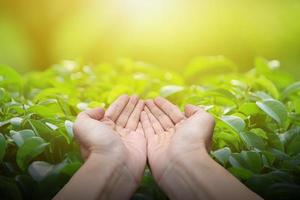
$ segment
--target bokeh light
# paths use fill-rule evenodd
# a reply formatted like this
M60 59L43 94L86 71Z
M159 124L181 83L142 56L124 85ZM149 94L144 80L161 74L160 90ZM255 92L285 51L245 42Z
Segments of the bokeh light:
M45 1L31 0L25 1L19 0L13 1L1 0L0 5L0 63L11 65L21 71L26 71L30 69L43 69L64 59L74 59L86 62L98 63L106 61L115 61L119 58L126 57L151 63L167 68L173 68L180 69L188 64L193 57L212 55L223 55L231 59L239 65L243 70L251 67L255 56L263 56L269 59L279 59L283 67L295 74L299 70L300 58L300 23L296 21L300 15L300 2L293 0L282 1L278 0L269 1L249 0L242 1L234 0L89 0L61 0Z

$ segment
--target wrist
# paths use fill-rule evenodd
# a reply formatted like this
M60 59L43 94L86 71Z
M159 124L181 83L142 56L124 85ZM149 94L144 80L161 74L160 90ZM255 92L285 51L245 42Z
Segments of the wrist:
M98 169L100 169L99 166L101 166L101 168L105 167L109 168L113 170L118 169L121 167L119 166L123 166L125 162L125 158L124 160L123 156L109 155L104 155L99 153L91 152L86 161L84 162L87 163L96 163L94 164L98 166Z
M175 166L179 166L182 168L188 168L192 167L191 164L197 162L198 166L200 161L201 162L205 163L207 159L210 159L210 156L206 148L207 147L201 146L196 148L195 148L188 151L182 152L173 153L173 156L172 153L169 155L172 155L168 166L165 171L170 170Z
M170 163L166 170L158 181L159 186L166 192L170 199L197 199L199 189L193 187L198 184L198 182L195 177L200 173L210 173L211 167L213 163L212 159L206 150L207 149L198 149L200 150L188 152L184 154L179 155L174 159Z
M129 199L133 192L137 189L139 185L130 172L127 167L125 161L121 159L117 160L113 156L113 158L105 156L95 153L91 153L84 165L87 165L90 173L92 173L96 176L99 176L99 180L101 179L105 184L99 196L99 199Z

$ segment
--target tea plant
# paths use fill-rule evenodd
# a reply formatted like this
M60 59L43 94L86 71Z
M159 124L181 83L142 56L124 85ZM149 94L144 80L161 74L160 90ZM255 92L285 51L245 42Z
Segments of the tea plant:
M244 73L238 72L236 65L225 57L203 57L194 59L189 65L179 72L164 70L148 64L127 60L123 60L114 65L106 64L95 66L84 65L71 61L65 61L61 64L54 66L43 72L34 72L24 75L20 75L11 68L0 65L0 199L49 199L55 195L83 163L78 146L73 138L72 123L79 112L88 108L101 107L108 107L115 98L122 94L137 94L144 99L153 98L159 95L164 96L182 108L188 103L201 106L213 115L217 122L214 135L211 156L249 187L266 199L296 199L300 197L300 83L280 69L278 61L268 61L262 58L256 58L254 67L249 71ZM168 199L157 186L151 176L151 171L147 168L140 187L132 199Z

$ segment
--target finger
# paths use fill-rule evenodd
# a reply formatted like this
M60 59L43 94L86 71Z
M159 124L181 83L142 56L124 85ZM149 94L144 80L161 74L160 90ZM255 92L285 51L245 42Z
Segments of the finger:
M133 130L135 130L137 127L140 119L140 115L144 107L144 102L141 100L139 100L133 111L130 116L127 122L126 127L127 128Z
M157 134L161 134L165 131L164 130L160 123L154 116L146 106L145 108L145 112L146 110L147 115L152 126L155 133Z
M116 124L122 127L125 127L126 124L137 103L139 99L138 96L134 95L135 96L131 96L127 104L121 113L116 122Z
M167 130L173 127L174 127L174 125L170 118L154 104L153 100L148 100L145 102L147 106L151 112L154 116L159 122L164 129L165 130Z
M179 122L184 119L184 115L179 109L179 108L164 98L160 97L157 97L154 101L154 102L162 111L168 115L168 116L175 124Z
M144 135L144 132L141 122L139 122L136 129L136 132Z
M105 112L102 108L97 108L95 109L87 110L83 112L81 112L78 116L78 118L89 118L97 120L101 120L104 116Z
M105 113L105 117L106 117L112 120L113 121L117 120L122 111L127 104L129 100L129 96L127 95L121 95L117 100L112 103Z
M141 116L141 122L143 130L144 133L147 139L147 140L152 138L153 136L154 138L155 133L154 128L153 130L152 124L151 124L146 112L144 111L142 111Z
M194 105L189 104L185 106L185 113L186 117L190 117L196 113L198 112L202 112L204 111L203 109L199 107Z

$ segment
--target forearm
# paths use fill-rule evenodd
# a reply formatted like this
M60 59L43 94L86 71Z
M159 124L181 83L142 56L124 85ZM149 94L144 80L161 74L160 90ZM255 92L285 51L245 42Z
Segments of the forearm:
M55 200L66 200L70 199L74 200L78 199L79 200L84 199L88 200L105 199L129 199L137 187L137 183L132 178L125 166L120 163L115 163L109 164L110 161L101 158L96 155L91 155L81 168L77 171L74 175L61 191L56 195Z
M262 199L257 195L251 191L211 158L207 153L199 152L198 154L188 155L184 155L181 159L177 159L165 172L161 178L159 184L171 199L214 199L231 200L240 199L249 200Z

